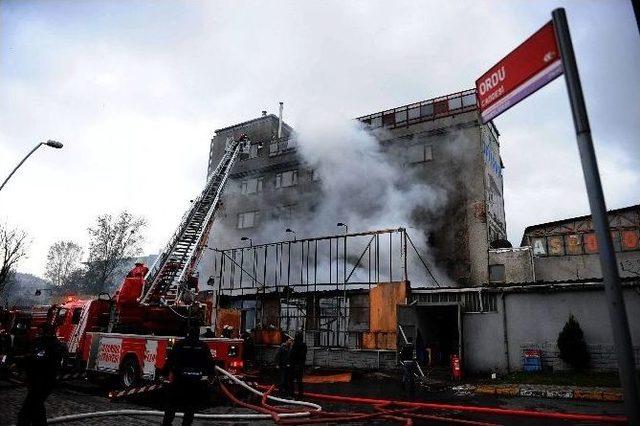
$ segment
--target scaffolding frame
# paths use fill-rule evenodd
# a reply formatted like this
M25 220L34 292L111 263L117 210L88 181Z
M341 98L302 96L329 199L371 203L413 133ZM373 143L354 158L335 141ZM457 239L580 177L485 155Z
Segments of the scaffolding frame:
M256 323L264 326L264 307L261 302L267 297L280 299L280 313L277 325L287 333L303 329L308 332L314 332L314 343L323 346L346 346L349 338L349 312L370 307L350 304L348 296L353 293L366 293L375 285L385 282L422 282L431 287L439 285L429 266L404 227L377 230L280 241L264 244L222 249L212 248L214 255L214 273L207 283L217 288L216 308L222 296L256 299ZM300 309L302 299L306 300L306 309Z

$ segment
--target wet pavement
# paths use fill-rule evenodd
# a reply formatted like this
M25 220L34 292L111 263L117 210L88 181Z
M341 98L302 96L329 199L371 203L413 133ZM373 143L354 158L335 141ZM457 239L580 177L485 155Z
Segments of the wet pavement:
M502 397L494 395L461 395L449 390L430 390L418 388L414 399L420 401L517 409L612 415L623 415L622 402L598 402L563 400L554 400L541 398ZM122 409L163 410L164 400L161 393L142 395L122 401L111 402L107 397L107 387L88 383L82 379L63 383L56 389L47 402L48 417L85 412ZM354 373L351 383L309 384L304 387L306 391L311 392L399 400L407 399L397 376L393 374L375 373ZM2 381L0 385L0 425L13 424L27 389L22 386ZM431 412L434 414L462 419L483 421L496 424L540 425L573 424L569 422L553 421L527 418L472 414L457 412ZM69 424L101 424L112 425L159 424L160 417L119 416L115 417L93 419ZM207 413L227 413L250 412L235 406L225 399L219 398L213 401L214 405L203 411ZM351 411L370 412L372 407L330 403L315 400L328 411ZM271 424L270 421L220 422L215 424ZM389 421L371 421L366 424L389 424ZM264 382L275 377L263 377ZM193 424L208 424L201 421ZM418 421L413 424L426 424ZM430 420L428 424L437 424Z

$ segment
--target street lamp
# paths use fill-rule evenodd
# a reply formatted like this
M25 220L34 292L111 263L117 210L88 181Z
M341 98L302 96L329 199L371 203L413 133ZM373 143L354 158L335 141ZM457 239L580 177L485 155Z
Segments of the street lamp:
M293 233L294 235L294 241L297 241L297 236L296 232L289 228L288 228L284 231L287 233Z
M345 234L348 234L348 225L344 223L340 222L339 222L335 225L339 227L344 227L345 229Z
M244 241L249 241L249 247L252 247L253 245L252 239L248 237L244 236L239 240Z
M40 146L45 145L54 148L59 149L63 147L63 144L57 141L51 140L46 141L48 142L41 142L36 145L22 160L13 170L4 181L0 187L0 192L9 180L17 170Z

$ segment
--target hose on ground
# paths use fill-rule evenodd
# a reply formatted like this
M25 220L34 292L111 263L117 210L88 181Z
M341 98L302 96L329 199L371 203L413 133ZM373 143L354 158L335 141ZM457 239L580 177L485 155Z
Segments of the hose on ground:
M112 410L75 414L56 417L47 419L48 424L54 424L82 420L90 418L128 415L141 416L164 416L164 411L148 410L121 409L123 410ZM247 420L272 419L271 414L253 413L239 413L217 414L208 414L199 413L195 414L195 419L210 420ZM291 413L283 413L279 416L286 418L291 418L309 416L308 412L293 412ZM176 413L176 417L183 417L184 413Z
M288 399L267 395L270 400L288 405L294 405L307 407L311 408L316 411L321 411L322 407L319 405L311 402ZM264 393L250 386L243 381L239 379L232 374L218 366L215 366L216 370L224 375L240 386L260 397L262 397Z
M369 405L374 406L389 403L404 407L417 407L418 409L454 411L478 414L482 414L550 419L583 422L591 422L615 424L625 424L628 419L624 416L602 415L575 413L565 413L517 409L519 410L491 407L438 403L388 400L362 397L357 397L305 392L305 396L310 398L328 401L354 404L359 405ZM263 390L267 386L258 386Z

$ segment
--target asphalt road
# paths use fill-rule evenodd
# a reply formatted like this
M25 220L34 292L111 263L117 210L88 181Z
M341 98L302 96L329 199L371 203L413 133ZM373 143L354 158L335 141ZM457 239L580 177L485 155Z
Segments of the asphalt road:
M163 410L163 397L159 393L141 396L126 401L112 402L107 398L105 387L94 385L82 380L77 380L60 384L46 402L48 417L87 412L120 409ZM418 390L416 400L445 402L507 408L598 414L617 415L623 414L623 407L621 403L601 403L578 401L529 398L470 395L457 395L450 391L440 391L430 392ZM355 377L351 383L309 385L305 388L310 392L329 393L396 399L402 399L402 390L395 377L367 375ZM27 390L22 386L2 381L0 385L0 425L13 425ZM536 425L573 424L569 422L557 422L517 417L500 417L485 415L472 415L460 413L440 413L435 414L470 420L478 420L498 424ZM117 416L117 417L90 419L69 424L83 424L120 425L159 424L160 417ZM205 413L227 413L250 412L240 408L219 397L214 406L206 409ZM331 403L319 402L325 410L336 411L356 410L361 411L370 411L369 407L353 406ZM271 422L246 422L218 423L215 424L270 424ZM207 424L201 421L194 424ZM387 422L374 422L379 425Z

